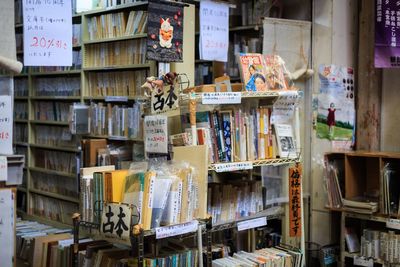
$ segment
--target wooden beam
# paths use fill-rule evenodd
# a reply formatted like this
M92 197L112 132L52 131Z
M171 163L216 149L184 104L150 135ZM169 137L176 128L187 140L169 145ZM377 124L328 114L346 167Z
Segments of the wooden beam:
M356 98L357 117L356 130L356 148L360 150L380 150L380 137L381 115L381 102L382 92L381 88L382 82L382 70L374 67L375 19L375 1L365 0L361 0L359 22L358 71L358 84Z

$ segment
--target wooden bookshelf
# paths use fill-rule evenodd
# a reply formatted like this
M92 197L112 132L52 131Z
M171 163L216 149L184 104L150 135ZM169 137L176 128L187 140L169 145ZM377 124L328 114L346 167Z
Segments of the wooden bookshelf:
M74 203L79 204L79 200L76 198L66 196L56 193L49 192L35 189L30 189L29 191L33 193L37 194L54 198L70 202Z

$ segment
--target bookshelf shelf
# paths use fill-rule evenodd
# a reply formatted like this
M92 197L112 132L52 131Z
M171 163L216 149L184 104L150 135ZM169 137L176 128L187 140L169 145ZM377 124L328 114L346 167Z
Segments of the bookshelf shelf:
M38 167L29 167L29 170L32 171L39 172L43 173L56 175L61 176L73 178L76 178L76 174L73 174L65 172L58 171L52 170L47 169Z
M82 15L87 16L97 15L101 14L114 12L117 11L124 9L131 8L146 6L148 3L147 1L138 1L138 2L120 5L118 5L102 9L98 9L85 12L82 13Z
M40 148L52 150L62 151L78 153L80 152L80 149L69 147L52 146L48 145L34 144L30 144L30 147L35 148Z
M19 191L26 193L27 191L28 190L24 187L22 187L18 186L17 189Z
M31 73L31 76L52 76L67 75L71 75L80 74L81 72L81 70L67 70L63 71L58 71L40 72L35 72Z
M210 165L208 169L210 171L217 171L220 165L225 165L230 163L240 165L240 164L245 165L252 164L253 167L262 166L274 165L289 164L299 162L297 161L299 160L295 159L275 158L277 159L269 159L250 161L233 162L229 162L223 163L225 162L210 164ZM225 171L221 171L219 172L223 172Z
M25 119L15 119L13 120L17 123L26 123L29 121Z
M252 30L257 31L261 29L262 29L262 24L255 24L253 25L247 25L243 26L233 27L228 30L231 32L239 31L243 31Z
M21 146L26 146L26 147L30 145L26 142L17 142L19 141L13 143L16 145Z
M58 199L70 202L77 203L78 205L79 201L77 198L76 198L65 196L60 194L43 191L35 189L30 189L29 191L33 193Z
M147 64L133 64L129 65L113 66L108 66L90 67L84 67L83 70L86 71L100 71L117 70L121 70L138 69L142 69L151 68L151 64L145 63Z
M19 24L15 24L15 28L22 28L23 26L23 24L21 23Z
M30 123L35 124L40 124L51 125L68 126L68 122L60 121L52 121L36 120L30 120Z
M53 100L62 101L80 101L81 98L78 96L33 96L29 98L32 100L50 100L55 101Z
M28 100L28 96L14 96L14 100Z
M77 45L73 45L73 48L77 49L82 47L82 45L80 44L75 44Z
M122 136L117 136L99 135L86 135L86 137L93 138L99 138L111 140L118 141L127 141L140 142L144 142L144 140L140 138L130 138Z
M358 255L360 254L356 253L343 252L344 257L350 258L354 258L356 256L360 256ZM386 263L383 260L379 259L373 259L374 263L380 264L383 265Z
M15 78L22 77L27 77L30 75L27 73L22 73L14 75Z
M29 220L37 221L41 223L51 225L54 227L60 228L63 229L72 229L73 226L71 225L62 223L62 222L51 220L41 216L28 214L24 212L21 213L21 214L24 219Z
M111 100L107 98L117 98L120 96L110 96L102 97L104 96L96 97L89 96L85 96L82 98L86 101L96 101L113 102L127 102L124 100L119 101L115 100ZM133 97L126 97L127 101L148 100L148 98L144 96L135 96ZM124 98L124 96L121 97Z
M145 33L141 34L138 34L126 36L117 37L113 38L100 39L94 40L88 40L83 42L83 44L94 44L99 43L112 42L128 40L144 38L147 37L147 34Z

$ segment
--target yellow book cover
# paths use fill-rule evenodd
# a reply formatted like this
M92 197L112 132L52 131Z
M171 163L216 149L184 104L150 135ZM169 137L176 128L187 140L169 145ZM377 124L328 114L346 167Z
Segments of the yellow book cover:
M128 174L128 170L115 170L111 172L106 172L105 175L107 181L106 185L109 187L106 190L108 197L108 201L115 202L122 202L122 192L126 177Z
M143 210L141 215L141 219L143 226L142 226L144 230L149 230L151 227L152 214L153 200L154 185L154 181L156 177L156 173L152 171L148 171L145 175L144 197L143 206Z

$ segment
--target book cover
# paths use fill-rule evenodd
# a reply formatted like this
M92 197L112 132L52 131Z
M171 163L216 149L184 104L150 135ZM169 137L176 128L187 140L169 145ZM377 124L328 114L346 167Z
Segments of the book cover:
M294 139L293 130L291 125L289 124L274 124L278 153L281 158L296 158L296 147Z
M265 67L263 61L263 57L261 54L253 53L240 53L239 58L239 63L241 79L244 86L243 90L250 91L265 91L267 90L265 74Z
M286 90L287 88L286 82L284 74L284 63L282 59L282 58L277 55L264 55L265 69L264 73L265 73L267 89L270 90Z

